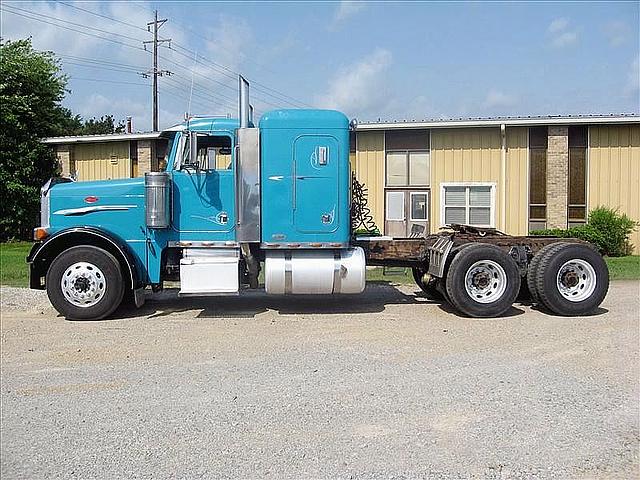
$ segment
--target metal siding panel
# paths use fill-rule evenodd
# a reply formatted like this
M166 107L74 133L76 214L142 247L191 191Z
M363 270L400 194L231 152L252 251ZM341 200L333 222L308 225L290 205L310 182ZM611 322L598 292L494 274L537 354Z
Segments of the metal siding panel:
M441 227L440 220L440 196L441 182L493 182L497 184L496 195L496 205L494 222L498 225L501 213L500 190L502 186L500 182L500 164L501 160L500 145L500 130L495 128L486 128L478 129L467 128L463 129L440 129L432 131L432 148L431 152L432 170L432 185L431 206L432 232Z
M506 217L506 233L514 235L527 235L527 210L528 206L527 195L527 128L507 128L506 135L507 158L506 173Z
M634 220L640 220L640 126L602 126L590 128L589 165L589 183L588 206L589 210L601 205L619 209L620 213L625 213ZM640 232L635 231L631 237L631 242L634 246L634 253L640 253Z
M365 184L368 190L368 202L376 224L382 231L384 224L384 159L383 140L384 132L367 132L365 133L358 133L357 142L357 150L355 156L355 167L356 175L359 181Z

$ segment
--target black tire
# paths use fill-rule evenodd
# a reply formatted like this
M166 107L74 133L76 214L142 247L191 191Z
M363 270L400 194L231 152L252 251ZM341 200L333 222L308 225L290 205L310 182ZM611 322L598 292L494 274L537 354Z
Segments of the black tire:
M591 246L584 244L569 244L568 243L553 245L541 259L536 272L536 288L542 305L555 314L566 316L575 316L591 314L602 303L608 291L609 283L609 274L607 266L601 255ZM592 289L587 281L592 278L596 282L590 294L582 299L579 298ZM565 296L561 293L559 284L568 289ZM584 262L591 267L592 273L583 267ZM580 264L568 263L573 260L578 260ZM579 300L573 301L568 299L574 297ZM574 286L571 282L577 282Z
M526 279L527 287L532 304L539 304L540 300L536 285L536 274L541 258L547 254L551 250L555 250L560 245L566 244L562 242L555 243L544 246L539 252L534 255L528 267Z
M461 250L452 260L446 277L446 289L448 297L453 306L463 313L472 317L496 317L502 315L511 307L517 296L520 289L521 281L517 264L510 256L499 248L493 245L478 243L469 246ZM467 290L465 283L467 272L478 262L487 260L500 266L504 274L503 283L504 290L495 300L484 303L478 300L481 296L474 297ZM493 282L500 276L494 266L483 270L481 283L489 283L485 286L479 285L487 295L492 294L493 290L498 284ZM486 273L491 273L491 277L487 277Z
M119 263L113 255L103 249L92 246L77 246L64 251L53 261L48 270L46 277L47 294L54 308L67 319L80 320L99 320L111 314L121 303L124 295L124 284ZM70 267L80 262L84 262L89 265L84 269L94 274L100 289L86 285L92 283L84 280L85 276L77 280L63 291L62 282L63 275L74 275ZM77 297L73 298L68 292L79 292L84 293L96 292L95 297L86 299L88 306L79 306L76 302L85 301ZM82 281L77 287L75 285Z
M443 298L442 294L437 290L437 286L438 278L432 277L426 284L423 280L423 276L425 273L425 271L419 268L414 267L412 270L414 280L419 288L423 291L426 297L431 300L442 300Z

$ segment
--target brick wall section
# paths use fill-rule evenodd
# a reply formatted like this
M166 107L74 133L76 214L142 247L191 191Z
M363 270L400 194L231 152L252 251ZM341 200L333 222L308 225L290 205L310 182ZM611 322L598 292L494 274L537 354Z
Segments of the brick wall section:
M59 166L61 175L67 177L72 176L75 172L75 163L73 157L73 145L59 145L55 147L55 153Z
M568 127L564 126L548 126L548 133L547 166L547 228L567 228L567 219L568 177L568 164L569 160L568 137Z
M144 173L152 171L154 166L153 162L155 155L155 145L153 141L147 140L140 140L137 142L138 164L138 176L144 176Z

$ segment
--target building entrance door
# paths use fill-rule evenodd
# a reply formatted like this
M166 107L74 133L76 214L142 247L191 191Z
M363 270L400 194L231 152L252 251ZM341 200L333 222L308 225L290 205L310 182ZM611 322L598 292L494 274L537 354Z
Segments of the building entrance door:
M430 233L429 210L430 192L426 189L421 190L411 189L390 189L386 191L385 200L385 235L397 238L410 238L426 236Z

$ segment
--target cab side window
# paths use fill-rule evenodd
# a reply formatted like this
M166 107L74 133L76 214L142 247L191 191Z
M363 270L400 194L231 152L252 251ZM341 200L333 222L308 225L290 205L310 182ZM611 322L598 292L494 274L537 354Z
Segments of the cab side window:
M199 170L210 170L223 171L232 169L232 145L231 138L227 136L204 136L197 136L197 166ZM183 152L183 158L182 165L188 164L190 156L189 147L189 142L186 142Z
M200 170L231 170L231 138L224 136L204 136L198 138L198 148L197 159Z

